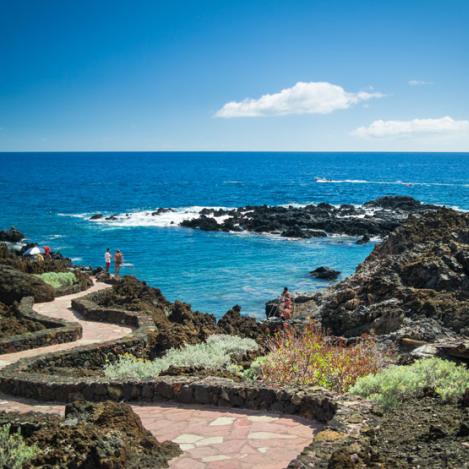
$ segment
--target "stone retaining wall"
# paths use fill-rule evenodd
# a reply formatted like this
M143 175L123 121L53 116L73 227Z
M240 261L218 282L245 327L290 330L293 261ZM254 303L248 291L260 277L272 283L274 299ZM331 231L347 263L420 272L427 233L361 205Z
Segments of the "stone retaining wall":
M43 346L76 341L82 337L82 326L78 323L74 323L48 317L34 312L33 307L33 297L26 297L21 300L18 306L19 313L25 318L40 323L47 328L32 332L28 332L23 334L0 339L0 354L12 353L39 347Z
M367 402L338 395L320 388L306 387L291 387L275 388L254 382L237 383L229 379L212 377L202 378L187 376L162 376L146 381L113 381L103 377L90 377L78 378L41 372L44 368L67 366L97 367L125 352L130 352L138 356L146 356L150 344L157 331L150 317L139 313L98 306L93 300L93 294L73 301L73 307L89 320L110 322L129 325L137 328L131 334L118 340L80 347L72 350L23 359L0 371L0 390L8 394L39 400L69 402L76 400L101 401L105 400L159 402L166 401L234 408L241 408L302 416L325 424L325 428L315 436L312 442L288 467L293 468L326 467L332 453L345 444L353 444L373 419Z

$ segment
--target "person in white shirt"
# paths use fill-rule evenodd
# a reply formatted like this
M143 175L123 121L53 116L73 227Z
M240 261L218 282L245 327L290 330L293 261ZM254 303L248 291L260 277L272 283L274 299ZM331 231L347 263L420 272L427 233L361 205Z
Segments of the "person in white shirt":
M112 256L109 248L108 247L104 255L105 263L105 272L108 273L109 273L111 264L111 260Z

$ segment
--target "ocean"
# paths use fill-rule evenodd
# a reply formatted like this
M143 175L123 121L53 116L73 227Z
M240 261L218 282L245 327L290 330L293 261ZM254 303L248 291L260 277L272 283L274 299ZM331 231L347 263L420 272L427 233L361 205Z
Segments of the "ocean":
M179 299L191 304L195 309L220 316L235 304L241 305L243 313L263 318L265 302L279 294L285 285L293 291L312 292L328 284L308 277L308 272L322 264L342 271L341 278L352 273L373 249L374 244L356 245L355 239L342 236L304 240L288 240L273 236L205 232L177 227L177 222L205 207L232 207L263 204L277 205L327 202L333 204L360 204L384 195L409 195L422 201L469 210L469 153L130 153L0 153L0 196L3 201L0 213L0 228L15 226L33 240L50 246L82 265L102 265L105 248L122 249L125 259L123 274L134 275L161 289L169 300ZM125 222L102 223L89 221L87 217L95 213L112 214L130 213L131 217ZM160 207L176 208L176 212L156 217L146 214Z

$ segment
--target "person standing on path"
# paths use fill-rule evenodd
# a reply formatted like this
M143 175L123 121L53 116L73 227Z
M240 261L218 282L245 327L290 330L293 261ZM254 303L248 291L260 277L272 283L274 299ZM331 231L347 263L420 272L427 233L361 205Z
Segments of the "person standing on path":
M109 273L111 264L111 253L109 248L107 248L105 254L104 253L105 265L105 272L108 273Z
M116 250L116 252L114 256L114 260L115 266L114 265L115 273L115 278L118 279L120 278L120 270L124 260L122 252L120 250Z

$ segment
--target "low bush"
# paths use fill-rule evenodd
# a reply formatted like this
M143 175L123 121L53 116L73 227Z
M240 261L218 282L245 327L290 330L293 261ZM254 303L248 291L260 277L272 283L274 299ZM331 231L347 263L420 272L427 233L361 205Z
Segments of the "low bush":
M353 393L369 399L375 402L383 408L391 408L397 405L404 399L423 396L427 392L434 392L447 402L461 397L469 386L469 371L465 366L456 364L452 362L438 358L429 358L416 361L412 365L392 366L376 374L360 378L350 390Z
M201 368L210 370L226 368L231 362L233 356L256 350L258 346L254 340L235 336L223 335L213 335L208 338L207 342L194 345L186 345L180 349L171 349L162 357L151 361L137 358L135 356L127 354L120 357L116 362L107 364L104 369L105 375L112 379L132 378L133 379L150 379L157 376L171 367Z
M262 367L266 362L268 358L265 356L259 356L250 364L249 368L244 369L241 365L236 364L232 364L227 367L227 371L245 380L249 380L253 381L260 378L262 375Z
M38 274L36 276L51 286L55 289L61 288L66 286L70 286L77 282L77 278L73 272L46 272L48 273Z
M21 434L12 432L9 424L0 427L0 468L18 469L22 469L25 464L33 458L35 457L39 450L36 446L30 446L25 443Z
M253 370L250 377L257 376L265 383L273 385L308 385L319 386L339 392L345 392L354 384L359 377L378 371L384 364L386 360L386 355L379 351L374 340L370 338L362 338L354 345L346 346L343 341L325 336L319 328L312 324L299 333L290 328L278 333L268 344L269 353L260 361L255 364L257 369Z

